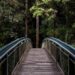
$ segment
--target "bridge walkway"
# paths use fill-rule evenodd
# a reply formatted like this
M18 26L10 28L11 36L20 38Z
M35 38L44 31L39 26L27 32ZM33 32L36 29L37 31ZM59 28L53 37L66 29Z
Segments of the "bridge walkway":
M64 75L58 64L57 64L51 55L48 55L48 54L45 49L39 48L34 48L30 49L28 53L27 52L27 56L25 52L25 55L24 53L21 59L17 65L16 66L12 73L12 75Z

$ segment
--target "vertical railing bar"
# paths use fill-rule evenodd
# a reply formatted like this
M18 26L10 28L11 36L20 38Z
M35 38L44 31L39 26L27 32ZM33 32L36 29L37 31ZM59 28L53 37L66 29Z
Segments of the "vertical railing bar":
M15 68L15 58L16 60L15 55L15 51L17 50L14 50L14 65L13 65Z
M2 74L1 67L1 61L0 64L0 75Z
M59 59L60 63L60 68L61 66L61 58L62 60L61 55L61 47L60 49L60 61Z
M69 62L70 64L69 59L69 53L68 56L68 75L69 75L69 67L70 69Z
M8 75L9 74L8 71L8 53L6 57L7 58L6 62L7 66L6 65L7 68L7 72L6 70L7 74Z
M0 62L0 67L6 60L6 58L5 58L1 61ZM1 67L1 71L2 70L1 73L2 73L3 70L2 69Z

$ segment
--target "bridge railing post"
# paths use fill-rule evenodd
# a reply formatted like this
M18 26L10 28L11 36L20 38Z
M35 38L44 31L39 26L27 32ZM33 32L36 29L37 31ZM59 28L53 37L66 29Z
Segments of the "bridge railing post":
M75 61L71 60L69 60L69 75L74 74L75 75Z
M51 42L48 41L48 46L49 54L51 54L51 46L52 46Z
M0 75L2 75L1 68L1 62L0 65Z
M7 75L7 63L6 59L3 59L0 63L0 75Z

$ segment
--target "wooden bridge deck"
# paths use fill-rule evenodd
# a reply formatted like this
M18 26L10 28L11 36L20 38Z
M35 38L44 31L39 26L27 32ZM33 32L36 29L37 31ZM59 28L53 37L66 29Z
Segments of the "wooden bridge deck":
M24 54L22 59L18 65L17 63L17 65L12 73L12 75L65 75L63 73L57 64L50 55L50 58L44 49L34 48L32 49L28 52L27 56Z

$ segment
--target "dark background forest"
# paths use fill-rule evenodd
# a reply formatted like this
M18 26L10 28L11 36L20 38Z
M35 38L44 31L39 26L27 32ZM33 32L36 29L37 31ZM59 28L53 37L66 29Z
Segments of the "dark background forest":
M75 44L75 0L39 0L37 5L35 4L35 0L28 0L28 9L25 8L26 1L24 0L0 0L0 47L1 47L15 39L21 37L25 37L25 29L26 31L25 23L26 17L28 20L28 37L32 39L34 45L35 45L36 35L36 21L35 16L39 16L40 24L39 22L40 30L40 42L46 37L55 37L60 39L74 46ZM26 15L27 13L27 17Z

